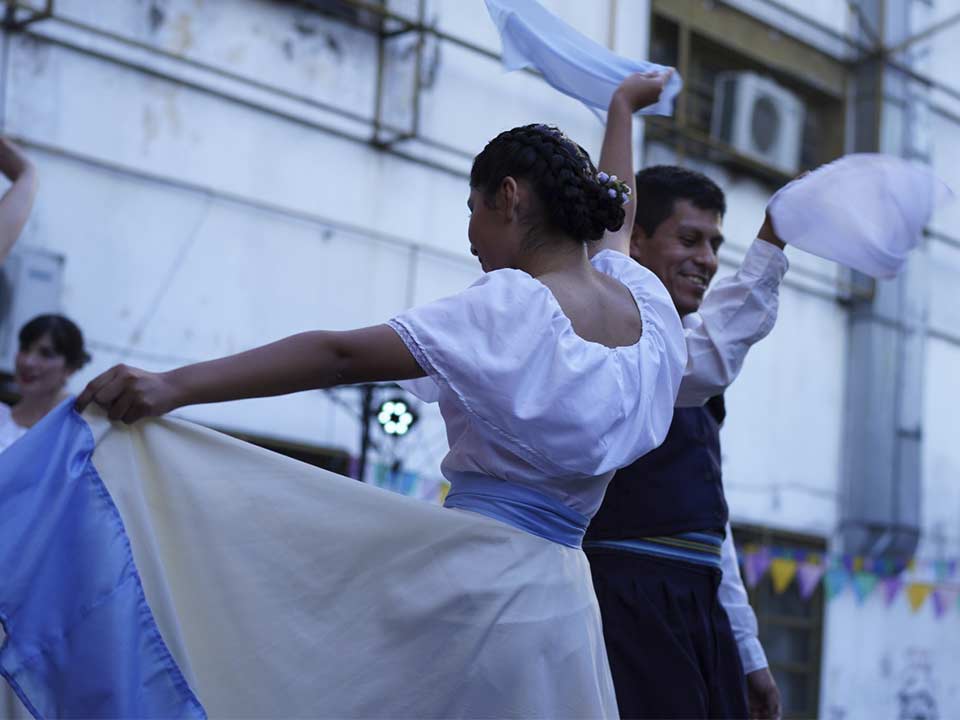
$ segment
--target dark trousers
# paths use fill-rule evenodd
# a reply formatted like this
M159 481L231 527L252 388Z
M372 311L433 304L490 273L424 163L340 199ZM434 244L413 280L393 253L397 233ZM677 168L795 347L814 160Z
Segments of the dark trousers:
M596 550L588 552L596 592L601 612L604 635L621 717L659 719L748 718L745 679L729 620L717 597L721 574L719 570L617 551Z

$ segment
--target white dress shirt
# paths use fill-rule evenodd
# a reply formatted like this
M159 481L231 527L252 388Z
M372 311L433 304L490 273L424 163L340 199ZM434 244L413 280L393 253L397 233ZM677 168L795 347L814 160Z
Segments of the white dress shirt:
M788 267L786 255L772 243L756 239L748 250L738 271L732 276L719 281L706 295L699 311L683 318L687 338L688 360L676 403L678 407L698 406L724 391L737 377L750 347L768 334L777 319L779 285ZM720 601L727 613L738 647L744 672L748 673L769 666L758 638L758 625L741 578L731 531L728 523L721 553L722 579L718 592Z

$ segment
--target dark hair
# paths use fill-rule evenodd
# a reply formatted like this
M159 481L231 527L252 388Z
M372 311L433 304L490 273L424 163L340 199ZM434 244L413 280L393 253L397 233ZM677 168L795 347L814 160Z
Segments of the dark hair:
M653 235L661 223L672 215L675 201L681 199L688 200L695 206L703 210L714 210L722 216L726 213L725 195L716 183L701 173L683 167L664 165L647 167L636 174L636 225L641 228L648 237Z
M517 127L502 133L489 142L473 163L470 179L471 187L481 192L488 202L492 201L503 179L508 176L528 181L541 205L540 226L586 241L600 240L606 230L616 231L623 225L625 214L620 199L609 197L608 188L598 183L596 169L585 151L556 128L540 124Z
M91 358L85 349L83 336L78 326L66 317L56 314L45 314L33 318L22 327L19 333L19 341L21 349L26 349L46 335L50 336L55 351L64 358L68 368L75 370L79 369L88 362Z

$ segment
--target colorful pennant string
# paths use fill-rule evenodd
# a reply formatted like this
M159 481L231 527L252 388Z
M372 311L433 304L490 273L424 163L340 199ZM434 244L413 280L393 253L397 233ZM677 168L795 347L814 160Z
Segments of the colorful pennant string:
M960 613L960 582L957 559L911 559L905 562L883 557L856 556L835 554L823 555L790 548L781 548L762 545L747 545L740 549L739 554L746 586L754 589L768 573L775 594L784 594L795 581L800 598L810 599L821 585L828 600L834 599L849 587L858 605L865 604L879 587L883 605L890 608L904 590L912 612L919 612L930 598L935 617L940 618L955 608Z

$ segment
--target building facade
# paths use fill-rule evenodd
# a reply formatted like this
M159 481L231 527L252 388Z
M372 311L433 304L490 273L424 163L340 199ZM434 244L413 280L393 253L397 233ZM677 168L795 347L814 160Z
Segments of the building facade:
M527 72L502 73L498 38L480 0L10 0L0 56L0 129L23 144L41 171L41 192L21 245L62 258L62 289L55 301L85 329L95 361L74 379L74 388L118 361L159 370L244 349L306 329L346 329L379 323L408 307L457 291L480 275L466 239L469 161L498 131L534 121L557 125L596 155L604 129L592 114ZM960 577L960 450L952 411L960 398L960 306L953 291L960 278L960 202L939 211L903 275L880 283L792 250L777 328L753 352L727 398L728 418L723 431L725 485L743 553L839 567L847 581L801 593L797 580L778 593L767 570L753 588L764 641L790 716L831 718L950 717L960 705ZM719 182L729 196L720 274L733 271L760 225L769 195L796 173L851 152L883 151L929 163L960 191L960 0L550 0L545 4L587 35L625 55L678 66L687 86L673 118L648 120L641 126L643 163L675 162L703 170ZM183 416L331 467L361 451L362 391L346 389L188 409ZM425 487L437 487L446 438L434 408L418 407L419 422L406 438L392 440L373 428L368 472L399 463ZM905 584L888 602L882 589L893 576ZM373 403L396 392L378 388Z

